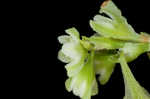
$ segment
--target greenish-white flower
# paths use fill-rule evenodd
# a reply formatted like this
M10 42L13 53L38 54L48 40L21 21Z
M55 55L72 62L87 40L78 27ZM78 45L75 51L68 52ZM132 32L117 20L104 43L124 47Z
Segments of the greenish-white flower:
M110 17L106 17L101 15L96 15L93 20L90 21L90 25L94 31L95 31L101 35L105 37L113 38L116 39L125 40L136 41L140 41L140 37L134 30L131 26L131 25L128 24L126 20L122 15L121 12L111 0L109 0L105 2L104 3L101 7L100 11L98 12L103 13L104 13Z
M68 76L70 77L78 73L82 68L84 64L84 60L85 60L87 56L87 52L82 46L80 43L80 40L78 31L74 28L69 28L71 29L67 29L66 32L66 33L70 35L71 36L66 35L60 36L58 38L59 42L63 44L62 48L59 53L58 57L61 61L69 63L64 67L66 67Z
M68 78L65 83L66 87L66 89L70 92L72 91L74 95L78 96L82 99L91 99L91 96L96 95L98 92L97 82L95 76L96 74L99 75L99 80L102 85L106 84L109 80L114 70L115 64L120 62L121 66L125 84L125 94L124 99L150 99L150 96L148 92L137 82L129 68L127 64L127 62L133 61L134 60L140 55L146 52L148 52L148 56L150 57L150 35L147 33L142 32L139 34L136 33L132 27L128 24L126 19L122 16L121 12L111 0L107 0L102 4L101 9L99 12L108 15L108 17L101 15L96 15L93 20L90 21L90 24L93 30L96 31L95 35L88 37L83 36L81 41L80 36L78 31L74 28L67 29L66 32L69 35L63 35L58 37L59 42L63 45L61 49L58 53L58 59L65 63L66 63L65 67L67 71Z
M94 51L93 51L89 53L88 52L82 45L80 42L79 34L77 30L74 28L72 28L65 31L71 36L64 35L59 37L59 42L63 44L62 48L59 52L58 58L62 61L69 64L65 65L69 77L66 81L66 88L69 92L72 91L73 91L74 94L82 98L83 99L91 99L92 94L93 95L95 95L98 93L97 82L96 83L94 68L93 63Z

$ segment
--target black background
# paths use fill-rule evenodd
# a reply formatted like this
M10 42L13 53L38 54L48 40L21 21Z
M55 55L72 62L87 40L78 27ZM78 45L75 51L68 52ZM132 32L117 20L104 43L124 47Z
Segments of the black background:
M67 91L66 92L64 83L67 78L66 71L64 68L64 63L60 62L57 58L57 53L61 47L57 39L58 36L65 34L64 30L72 27L76 27L79 31L81 35L85 35L88 36L92 35L93 31L89 25L89 20L93 18L94 15L98 14L99 9L101 4L104 0L62 0L64 1L58 0L53 0L49 1L45 1L25 2L16 9L22 8L19 13L18 19L19 19L18 23L24 24L20 26L20 33L23 34L21 39L25 37L25 43L27 47L24 48L28 52L24 52L26 57L24 63L27 66L20 72L24 72L22 84L20 87L20 90L27 90L20 93L24 94L20 97L28 97L30 94L33 98L35 97L39 97L43 99L57 99L62 98L67 99L65 98L72 99L80 99ZM150 8L148 0L113 0L114 2L122 12L123 16L127 18L129 24L131 24L138 34L141 31L150 33L149 22L150 24L150 18L149 11L150 13ZM99 94L91 98L93 99L111 99L109 98L118 99L122 99L124 95L124 83L119 63L117 65L114 72L111 77L110 81L104 86L99 85ZM139 58L129 64L132 71L138 82L150 92L149 69L150 64L146 54L142 54Z

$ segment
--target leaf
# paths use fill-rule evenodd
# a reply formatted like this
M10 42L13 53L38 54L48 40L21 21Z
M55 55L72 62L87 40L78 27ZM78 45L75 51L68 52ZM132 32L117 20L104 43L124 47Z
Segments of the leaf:
M120 62L121 66L124 79L125 87L125 95L124 99L150 99L150 94L137 82L132 73L130 70L130 68L129 68L127 63L125 59L125 57L123 53L124 52L121 52L120 57Z
M84 65L80 72L67 80L66 83L66 87L69 92L72 91L73 91L73 93L83 99L91 99L92 94L93 95L96 95L98 92L97 83L95 77L95 75L93 67L93 53L92 53L90 54L89 55L87 61Z
M139 41L140 39L140 37L134 30L127 22L125 18L121 15L121 12L111 0L110 0L108 1L107 1L101 6L100 13L104 13L110 17L110 18L100 15L97 15L95 16L93 22L91 19L90 24L90 25L94 31L95 31L101 35L105 37L107 37L117 39L124 40L135 41Z

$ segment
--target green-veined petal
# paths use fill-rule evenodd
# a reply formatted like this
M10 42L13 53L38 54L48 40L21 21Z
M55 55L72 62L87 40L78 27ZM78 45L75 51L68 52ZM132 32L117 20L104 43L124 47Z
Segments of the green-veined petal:
M132 61L137 58L137 57L145 52L147 52L149 49L149 44L147 43L126 43L123 48L119 49L124 52L126 59L128 62Z
M130 68L129 68L127 63L125 59L125 55L124 57L123 51L120 56L120 62L122 70L123 76L124 76L125 90L125 95L124 99L150 99L150 94L137 82L132 73L130 70Z
M58 39L61 44L66 44L64 43L70 42L70 38L71 40L70 36L66 35L61 35L63 36L59 36Z
M116 62L117 64L118 58L117 54L112 51L109 51L105 50L107 51L103 50L105 51L100 51L95 53L94 62L94 66L96 74L100 75L99 78L100 83L103 85L107 83L114 69L115 65Z
M104 13L111 17L112 18L105 17L101 15L97 15L94 17L94 21L90 21L90 24L94 31L95 31L101 35L106 37L118 39L125 40L139 41L140 37L134 30L127 22L125 18L122 16L120 11L116 6L111 0L105 2L105 5L102 6L100 10L100 13Z
M97 84L95 79L95 75L93 65L93 54L90 54L88 57L88 59L86 63L84 65L80 72L72 77L71 79L69 78L66 82L66 86L68 91L73 91L73 93L83 99L91 99L91 96L97 94L98 92Z
M63 62L66 63L68 63L72 60L68 57L60 50L58 53L58 59Z
M63 44L61 51L61 53L60 51L58 57L61 61L66 62L70 62L64 67L67 69L67 73L69 77L70 77L78 73L82 68L87 55L87 52L80 43L79 35L78 31L74 28L71 28L66 30L67 34L71 35L69 36L62 36L58 37L58 38L61 44L62 42Z

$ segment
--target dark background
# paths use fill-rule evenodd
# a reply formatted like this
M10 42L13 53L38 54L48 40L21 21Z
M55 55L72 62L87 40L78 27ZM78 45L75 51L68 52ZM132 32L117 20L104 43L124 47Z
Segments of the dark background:
M43 1L27 2L23 2L22 5L18 5L21 7L15 9L23 8L19 11L19 16L17 16L19 25L23 23L23 25L19 26L20 32L23 39L25 38L25 43L27 47L23 48L27 51L25 54L28 58L25 58L25 62L26 66L23 70L24 74L23 79L23 87L19 88L27 91L21 92L24 95L21 97L28 97L30 94L33 98L35 97L39 97L43 99L57 99L62 98L67 99L80 99L67 91L66 92L64 83L67 78L66 71L64 68L64 63L60 62L57 58L57 54L62 45L58 43L57 37L65 34L64 30L72 27L76 27L79 31L81 35L89 36L93 34L93 30L89 27L89 20L93 18L98 12L101 4L104 0L53 0L49 1ZM149 22L150 24L150 18L149 11L150 13L150 8L148 0L113 0L114 2L122 12L123 16L127 18L129 24L131 24L138 34L141 31L150 33ZM99 85L99 94L91 98L93 99L111 99L109 98L118 99L122 99L124 95L124 84L120 66L117 64L114 72L111 77L110 81L104 86ZM149 70L150 63L145 53L137 59L129 64L132 71L138 82L150 92Z

